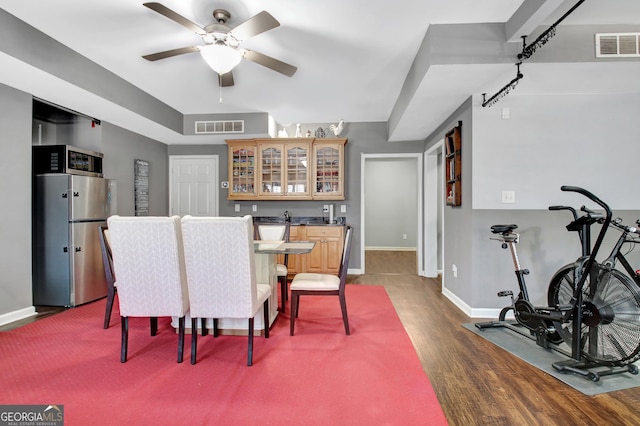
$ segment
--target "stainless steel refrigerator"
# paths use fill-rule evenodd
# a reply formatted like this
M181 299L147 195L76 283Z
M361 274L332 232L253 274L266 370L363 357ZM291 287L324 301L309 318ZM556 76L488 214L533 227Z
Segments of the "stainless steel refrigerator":
M99 241L98 227L106 224L106 218L115 213L115 181L96 177L66 174L46 174L34 176L33 229L33 293L34 305L74 307L104 297L107 293L107 289Z

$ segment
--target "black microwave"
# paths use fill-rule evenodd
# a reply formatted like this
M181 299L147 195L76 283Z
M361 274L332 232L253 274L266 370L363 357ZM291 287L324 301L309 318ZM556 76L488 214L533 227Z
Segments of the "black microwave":
M33 161L33 174L57 173L81 175L99 177L103 177L103 154L74 147L67 145L37 145L33 147L32 159Z

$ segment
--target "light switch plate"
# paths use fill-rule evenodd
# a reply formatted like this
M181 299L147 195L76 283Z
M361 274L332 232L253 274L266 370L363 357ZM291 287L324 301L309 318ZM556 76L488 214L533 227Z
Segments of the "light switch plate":
M340 205L340 212L342 213L346 213L346 205Z
M235 210L235 212L240 212L240 204L235 204L234 208Z

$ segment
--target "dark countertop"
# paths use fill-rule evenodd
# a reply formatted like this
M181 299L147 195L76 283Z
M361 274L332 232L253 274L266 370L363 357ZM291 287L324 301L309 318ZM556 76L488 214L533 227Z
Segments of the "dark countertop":
M337 226L344 226L346 223L346 217L335 217L336 223L331 224L327 223L328 219L327 217L306 217L302 216L298 217L294 216L290 218L290 225L314 225ZM285 221L284 217L280 216L253 216L253 223L284 223Z

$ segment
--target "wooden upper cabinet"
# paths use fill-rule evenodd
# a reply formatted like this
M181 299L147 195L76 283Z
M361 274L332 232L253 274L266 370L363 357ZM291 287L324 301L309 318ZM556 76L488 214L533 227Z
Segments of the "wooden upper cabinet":
M341 200L345 199L344 186L344 147L347 141L346 139L323 139L322 142L317 142L313 144L313 156L314 160L313 177L314 181L312 195L314 199Z
M229 180L228 199L254 199L257 194L257 190L256 181L257 177L256 170L256 158L257 148L253 141L236 141L232 142L228 142L228 162Z
M344 147L347 139L323 139L303 138L281 139L272 139L229 140L229 178L230 186L227 199L233 200L252 199L272 200L293 199L308 200L313 199L344 200Z

